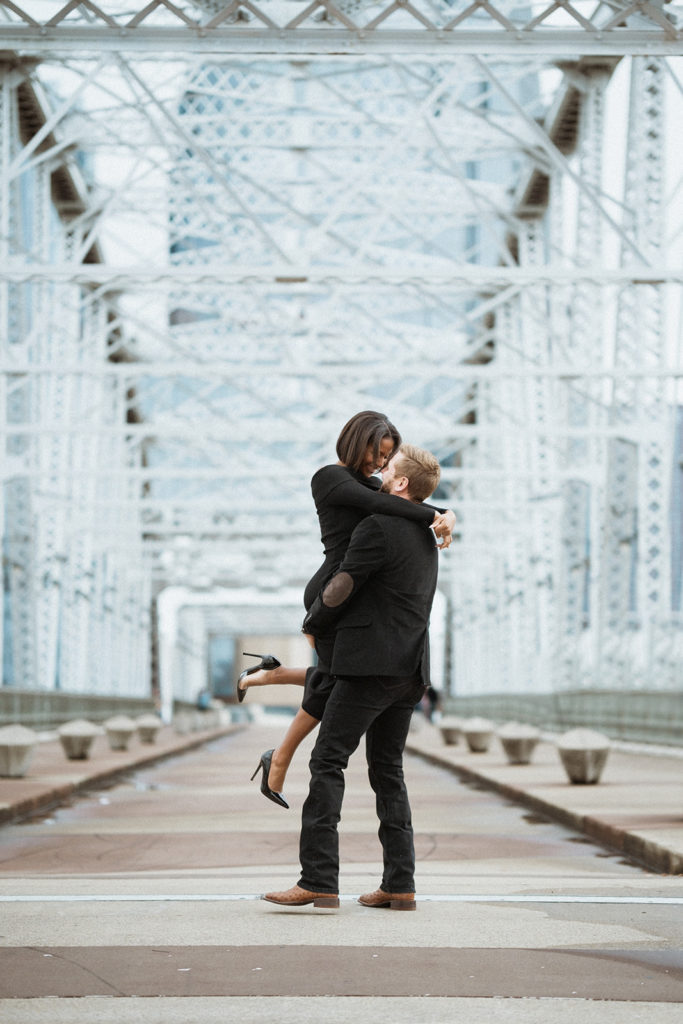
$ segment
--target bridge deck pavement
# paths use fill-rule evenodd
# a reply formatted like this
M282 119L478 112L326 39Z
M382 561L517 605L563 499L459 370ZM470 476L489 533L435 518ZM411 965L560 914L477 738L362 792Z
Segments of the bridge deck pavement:
M283 724L255 724L161 763L138 769L111 788L85 791L70 806L0 829L0 1020L5 1024L50 1024L268 1022L439 1024L453 1021L580 1024L667 1024L679 1019L683 990L683 888L680 877L659 874L578 832L485 787L477 773L498 771L494 755L469 765L466 752L444 747L439 765L440 736L430 725L411 733L411 744L431 757L407 757L407 777L415 814L419 909L410 915L365 908L356 903L357 894L376 887L380 871L374 807L360 750L349 767L341 836L342 902L339 911L278 908L257 898L262 892L291 885L296 880L299 810L306 791L307 751L300 750L286 789L293 809L285 811L263 799L249 777L262 750L275 745ZM525 789L535 790L551 768L543 752L536 767L527 766ZM575 793L558 775L554 789ZM461 779L451 770L459 758Z

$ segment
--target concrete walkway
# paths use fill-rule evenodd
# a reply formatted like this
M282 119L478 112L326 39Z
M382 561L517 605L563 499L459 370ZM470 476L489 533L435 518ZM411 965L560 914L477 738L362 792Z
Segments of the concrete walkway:
M116 757L108 790L86 789L88 771L93 786L106 785L104 766L94 759L74 769L57 744L44 744L27 780L3 780L2 795L11 808L11 786L31 783L58 797L66 773L81 773L70 782L85 787L67 806L0 828L0 1020L5 1024L253 1024L378 1024L490 1024L497 1021L518 1024L674 1024L683 996L683 884L680 878L655 874L485 787L481 777L507 771L500 753L477 755L441 746L440 734L426 723L411 734L411 745L429 756L407 756L406 770L414 813L418 875L418 912L404 915L358 906L356 894L376 887L380 868L377 822L362 750L355 753L348 770L341 835L341 906L338 911L278 908L258 898L266 890L286 887L296 881L299 811L307 789L307 748L298 753L285 786L290 812L265 801L249 778L262 750L276 745L285 723L262 721L222 736L165 734L152 752L137 748ZM519 767L533 800L544 787L561 794L575 793L544 753L535 766ZM619 784L609 773L599 787L577 787L588 794ZM179 756L158 759L202 738L206 743ZM140 757L155 757L158 763L141 766Z

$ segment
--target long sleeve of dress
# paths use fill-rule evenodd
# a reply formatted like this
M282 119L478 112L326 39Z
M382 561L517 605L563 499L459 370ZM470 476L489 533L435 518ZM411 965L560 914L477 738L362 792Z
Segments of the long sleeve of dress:
M447 510L421 503L417 503L373 489L354 479L344 467L331 465L319 470L313 479L313 491L325 499L327 505L351 507L360 511L366 516L377 514L398 516L428 525L433 521L435 512L443 512Z

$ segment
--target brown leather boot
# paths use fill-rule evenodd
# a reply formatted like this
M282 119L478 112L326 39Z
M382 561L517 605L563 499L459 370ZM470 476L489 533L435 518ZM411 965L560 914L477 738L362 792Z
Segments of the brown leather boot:
M387 893L380 889L370 893L364 894L360 896L358 902L365 906L372 907L383 907L396 910L416 910L415 894L411 893L403 894Z
M263 896L264 900L284 906L301 906L313 903L314 907L321 908L339 908L340 902L337 894L311 892L295 885L288 890L268 893Z

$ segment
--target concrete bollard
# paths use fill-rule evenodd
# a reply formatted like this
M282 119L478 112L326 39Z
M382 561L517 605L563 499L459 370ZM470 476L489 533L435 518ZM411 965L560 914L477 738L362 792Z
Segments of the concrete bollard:
M516 722L507 722L496 732L510 764L530 764L534 749L540 740L540 732L536 727Z
M115 716L105 721L104 726L111 750L127 750L132 736L136 731L136 726L134 721L126 716Z
M453 716L444 716L439 723L438 727L441 733L443 741L446 745L456 745L459 741L463 733L464 719Z
M469 748L473 752L484 752L488 751L495 729L493 722L486 719L476 717L464 720L462 730Z
M193 720L190 714L185 711L181 711L173 715L173 726L174 730L177 735L186 735L192 731Z
M566 733L559 739L557 746L560 758L571 783L584 784L594 784L599 781L606 762L611 744L607 736L589 729L579 728Z
M68 759L87 759L95 737L102 734L102 728L86 720L78 719L66 723L61 726L57 730L62 747Z
M220 710L215 707L210 707L205 714L207 715L206 720L210 729L218 729L221 725Z
M155 743L158 731L160 730L162 724L160 718L152 713L138 716L135 723L140 741L149 744Z
M197 710L194 713L194 722L193 731L202 732L210 728L210 717L209 712L205 711Z
M0 728L0 777L23 777L28 768L34 748L39 741L38 733L19 724L14 724Z
M230 707L222 705L216 709L218 727L224 727L229 725L232 721L232 715Z

